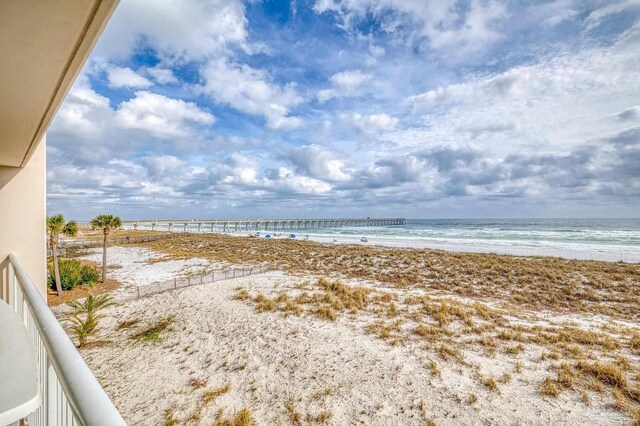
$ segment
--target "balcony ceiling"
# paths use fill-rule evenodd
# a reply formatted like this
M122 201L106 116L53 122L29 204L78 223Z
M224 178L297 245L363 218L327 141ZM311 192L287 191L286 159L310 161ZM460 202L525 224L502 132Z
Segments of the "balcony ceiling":
M35 149L80 70L119 0L0 0L0 166L24 167Z

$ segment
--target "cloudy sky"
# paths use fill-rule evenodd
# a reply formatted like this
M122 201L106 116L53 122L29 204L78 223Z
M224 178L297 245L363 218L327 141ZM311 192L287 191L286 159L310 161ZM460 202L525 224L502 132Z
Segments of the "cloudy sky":
M81 220L103 212L130 218L180 218L372 216L436 217L638 217L640 213L640 1L366 0L201 0L152 1L122 0L48 132L48 209Z

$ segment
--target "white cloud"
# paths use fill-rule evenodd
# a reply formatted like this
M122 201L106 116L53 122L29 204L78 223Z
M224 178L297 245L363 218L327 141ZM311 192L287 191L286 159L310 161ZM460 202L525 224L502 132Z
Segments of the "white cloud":
M169 61L182 60L198 60L225 51L230 44L246 47L247 32L246 27L247 23L244 13L244 8L240 0L216 0L210 1L188 0L169 0L161 2L149 1L123 1L116 10L97 46L95 55L108 60L125 60L132 55L142 39L161 57Z
M640 70L635 64L635 60L640 54L640 44L626 42L635 33L640 32L640 28L633 28L611 47L598 47L541 59L535 64L515 67L500 74L485 76L470 76L467 81L433 89L414 98L414 112L421 115L427 127L399 131L386 137L402 145L421 145L434 141L454 145L470 142L504 153L516 150L539 151L573 147L583 144L587 141L605 137L620 130L619 118L634 115L624 110L635 105L640 97Z
M323 194L327 193L332 189L332 185L324 181L306 176L301 176L296 174L291 170L285 167L280 167L277 172L277 177L272 180L266 180L264 185L268 188L273 188L279 191L312 194Z
M109 86L115 88L147 88L153 85L151 81L135 72L131 68L125 67L117 67L113 66L106 69Z
M461 7L458 0L440 0L436 1L414 0L316 0L314 8L317 13L334 13L340 18L342 28L352 30L360 20L373 16L381 22L383 30L393 34L400 34L399 28L414 28L413 37L426 37L431 48L443 52L450 56L462 56L484 50L487 46L501 38L500 25L508 16L508 10L502 2L492 1L471 0L468 8Z
M345 71L337 73L330 77L332 88L320 90L318 93L318 98L320 102L325 102L333 98L338 97L353 96L357 94L361 85L371 80L371 75L358 70L345 70Z
M619 0L617 1L612 1L608 2L603 6L591 12L586 19L586 22L589 28L597 27L602 21L604 19L612 15L620 13L632 8L636 8L640 7L640 0Z
M567 0L532 4L491 0L317 0L317 13L331 13L352 37L336 37L318 49L325 35L302 34L291 43L290 35L249 29L242 0L166 1L133 0L121 3L86 71L99 84L94 91L84 73L70 92L48 134L48 189L54 206L74 208L83 217L103 203L127 216L140 216L161 207L163 215L196 217L212 210L225 215L270 215L275 205L293 215L336 209L371 214L377 209L411 209L419 216L427 203L448 204L454 195L461 208L506 196L526 200L512 205L514 214L526 213L534 202L558 203L579 197L597 202L637 203L638 187L640 100L640 29L638 25L615 40L615 24L629 25L631 17L619 15L640 1L595 2L597 10L585 19L593 5ZM123 102L118 95L110 96L109 87L135 89L134 97ZM340 97L338 112L332 105L304 104L306 95L321 102ZM138 54L148 55L155 66L139 67ZM312 76L341 70L319 85ZM229 121L210 131L217 118L202 105ZM370 33L361 24L371 19L378 21ZM450 66L459 58L469 59L468 67ZM486 59L480 55L493 47L500 50ZM486 215L501 211L489 202ZM296 128L287 134L271 131ZM229 115L226 106L239 111ZM259 48L264 55L252 56Z
M153 176L166 176L185 169L188 165L185 161L180 159L173 155L155 155L157 156L144 157L143 162Z
M330 79L331 81L336 87L349 90L357 87L371 79L371 75L363 72L359 70L348 70L334 74Z
M151 77L155 81L159 84L173 84L178 83L178 79L175 76L172 70L168 68L162 68L157 66L150 68L143 68L143 71Z
M184 137L189 135L188 125L212 125L215 121L215 116L201 109L194 103L166 97L162 95L144 91L135 92L134 98L119 105L117 112L117 117L122 126L126 128L143 130L149 134L162 138Z
M339 115L342 120L349 123L362 132L371 133L378 133L382 131L387 131L395 129L399 123L399 119L391 116L385 113L365 115L358 113L347 114L346 112Z
M640 119L640 105L636 105L631 107L630 107L616 114L619 120L624 121L629 121L633 120Z
M580 13L576 6L572 0L558 0L547 3L534 4L529 12L535 20L541 22L544 26L553 27L558 25L566 21L576 18Z
M348 180L352 177L345 169L345 161L337 155L334 151L330 151L319 145L307 145L288 150L283 157L295 165L298 172L315 178L322 179L334 182L343 182Z
M236 109L245 113L264 117L269 128L278 130L295 128L301 124L301 119L291 115L291 109L301 103L303 99L296 92L294 83L281 86L270 82L266 72L245 65L231 64L222 58L210 62L200 70L205 82L199 89L217 102L227 104Z

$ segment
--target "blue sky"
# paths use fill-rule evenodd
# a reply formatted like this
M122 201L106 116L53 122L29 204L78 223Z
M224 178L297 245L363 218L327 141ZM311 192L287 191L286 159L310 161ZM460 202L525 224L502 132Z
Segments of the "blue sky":
M290 1L190 0L161 2L122 0L48 131L48 211L83 220L104 212L128 218L188 218L357 216L452 217L638 217L640 210L640 0L603 1L305 0Z

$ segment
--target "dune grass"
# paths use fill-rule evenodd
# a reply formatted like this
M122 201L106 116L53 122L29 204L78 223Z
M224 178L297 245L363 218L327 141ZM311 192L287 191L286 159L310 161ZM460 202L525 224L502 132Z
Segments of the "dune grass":
M540 257L521 257L487 254L452 253L423 249L401 249L351 245L329 245L290 240L266 240L223 236L193 235L143 244L166 255L164 259L202 257L230 264L262 264L297 275L324 277L275 294L252 293L239 287L234 298L251 305L260 313L302 316L331 322L355 319L363 331L392 345L405 344L420 348L444 366L454 365L471 370L479 388L494 393L507 386L525 386L518 378L528 366L522 362L537 353L537 366L552 374L527 384L538 388L540 394L549 399L570 391L586 404L592 404L592 393L606 395L616 408L635 418L640 415L640 367L636 355L640 355L640 333L637 328L612 321L640 322L640 265ZM513 359L512 369L489 377L478 373L479 364L469 361L479 355L486 358L508 357ZM598 326L588 326L553 319L566 314L587 317L598 315L609 320ZM431 361L427 365L435 379L443 374L440 366ZM347 284L354 280L376 284L376 286Z
M307 241L240 238L221 235L191 235L141 244L165 254L167 259L201 257L231 264L262 264L296 273L302 272L317 275L373 280L398 288L421 288L441 291L468 298L497 300L519 307L534 309L549 309L559 312L597 313L628 320L640 320L640 265L608 262L573 260L548 257L521 257L491 254L457 253L426 249L407 249L352 245L327 245Z

